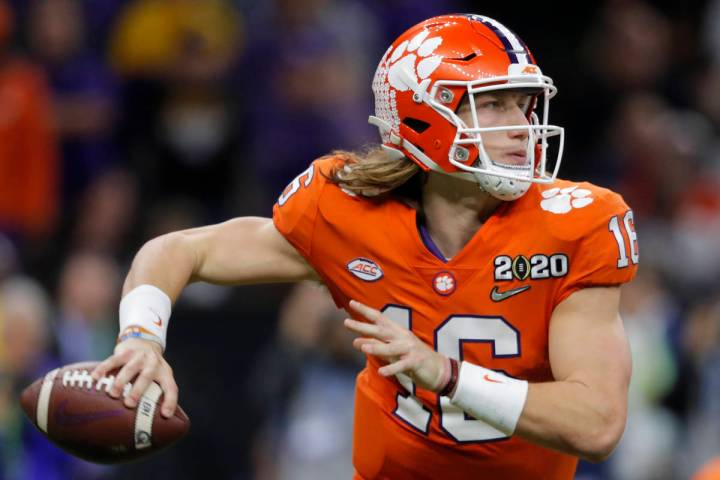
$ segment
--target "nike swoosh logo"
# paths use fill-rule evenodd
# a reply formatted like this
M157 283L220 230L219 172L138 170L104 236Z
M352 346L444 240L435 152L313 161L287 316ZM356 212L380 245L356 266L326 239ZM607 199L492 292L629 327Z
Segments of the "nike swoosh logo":
M153 320L153 323L159 327L162 327L162 319L160 315L152 309L149 310L157 317L157 320Z
M125 414L124 409L116 409L112 410L83 413L72 413L68 412L67 407L68 400L64 400L60 404L54 415L55 422L60 425L65 427L83 425L110 418L122 416Z
M499 291L496 285L491 292L491 299L495 302L499 302L530 289L532 287L529 285L526 285L519 287L502 292Z
M483 378L485 380L489 382L496 383L504 383L503 381L495 380L488 376L490 375L486 374L485 374Z

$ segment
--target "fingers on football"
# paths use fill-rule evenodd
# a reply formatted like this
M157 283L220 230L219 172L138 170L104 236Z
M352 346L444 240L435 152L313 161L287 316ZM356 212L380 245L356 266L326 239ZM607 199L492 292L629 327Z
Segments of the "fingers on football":
M150 385L156 375L158 364L157 358L153 355L145 354L142 369L133 384L133 386L130 392L125 399L125 405L133 409L137 404L141 396Z
M135 353L132 357L119 371L110 390L110 395L115 398L118 398L122 392L126 384L130 383L131 381L138 373L142 369L143 355Z
M411 370L414 363L412 358L407 357L398 361L379 368L378 372L383 376L387 377L401 373Z
M159 383L164 393L163 403L162 404L161 413L164 417L168 418L172 416L176 410L178 399L178 388L171 371L169 367L167 367L168 372L159 378Z
M108 375L109 372L116 368L120 367L127 362L128 358L127 355L112 355L102 362L98 364L91 374L92 378L96 381L103 377Z

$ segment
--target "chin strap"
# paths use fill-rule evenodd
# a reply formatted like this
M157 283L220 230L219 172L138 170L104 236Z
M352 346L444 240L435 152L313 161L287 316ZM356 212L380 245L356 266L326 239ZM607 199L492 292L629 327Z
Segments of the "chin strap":
M530 189L531 182L505 178L491 173L483 172L473 172L476 181L481 190L498 199L505 201L510 201L515 200L523 196Z

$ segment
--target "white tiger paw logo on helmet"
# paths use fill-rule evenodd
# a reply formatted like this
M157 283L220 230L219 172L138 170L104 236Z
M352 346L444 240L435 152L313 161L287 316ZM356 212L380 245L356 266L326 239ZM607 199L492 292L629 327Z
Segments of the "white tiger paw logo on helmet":
M555 187L542 192L542 197L545 199L541 201L541 207L545 210L557 214L564 214L570 212L573 208L577 209L582 208L594 202L594 200L591 196L592 192L590 190L578 188L576 185L571 187L561 188Z
M423 30L414 37L401 43L391 54L388 60L389 67L388 74L389 85L399 91L415 90L421 81L430 76L441 64L442 56L431 55L443 41L442 36L428 38L430 31Z

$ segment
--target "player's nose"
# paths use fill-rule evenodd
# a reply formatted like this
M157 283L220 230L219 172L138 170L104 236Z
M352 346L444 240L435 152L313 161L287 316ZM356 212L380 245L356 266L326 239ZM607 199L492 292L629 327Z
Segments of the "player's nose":
M523 110L518 106L512 108L509 112L508 125L516 125L524 127L506 131L508 136L508 137L514 140L526 140L529 136L529 128L523 128L529 125L528 119Z

